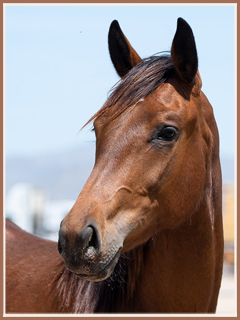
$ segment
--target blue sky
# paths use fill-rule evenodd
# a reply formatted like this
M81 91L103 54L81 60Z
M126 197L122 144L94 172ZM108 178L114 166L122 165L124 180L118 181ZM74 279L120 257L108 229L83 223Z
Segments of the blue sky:
M199 60L199 69L203 82L203 90L213 107L220 134L221 154L225 156L233 156L234 152L234 38L234 5L222 6L169 6L155 5L89 6L20 6L5 6L5 148L7 156L18 155L37 155L77 147L80 143L94 140L94 136L89 127L80 132L78 131L104 103L111 88L119 79L113 67L109 57L107 41L108 30L112 20L117 19L123 31L139 55L144 58L160 51L170 50L173 37L176 30L177 17L183 17L191 26L195 36Z

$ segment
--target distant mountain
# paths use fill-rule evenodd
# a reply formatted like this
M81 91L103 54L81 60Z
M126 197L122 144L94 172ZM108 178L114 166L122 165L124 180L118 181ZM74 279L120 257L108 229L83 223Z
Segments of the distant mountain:
M18 183L28 183L34 187L44 189L45 192L49 200L76 199L87 179L94 165L95 153L95 143L87 143L81 145L76 149L66 151L53 154L49 154L36 157L14 157L6 158L6 194L10 189L11 187ZM234 159L223 157L221 159L223 183L232 183L234 179Z

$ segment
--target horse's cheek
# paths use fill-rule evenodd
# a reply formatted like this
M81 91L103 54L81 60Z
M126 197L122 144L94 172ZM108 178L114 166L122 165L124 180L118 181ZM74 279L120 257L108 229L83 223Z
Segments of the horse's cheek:
M179 224L186 221L195 211L198 207L201 200L201 197L204 187L205 176L206 172L204 163L198 163L198 169L194 168L190 163L188 167L182 173L182 177L180 178L181 184L179 188L175 192L175 196L173 197L176 201L172 201L171 211L174 212L174 215L179 217Z
M181 168L175 168L174 179L169 177L160 190L161 190L159 194L155 196L158 203L159 204L158 213L159 229L174 229L189 218L197 208L201 200L202 190L203 192L206 172L204 159L203 161L199 155L197 163L190 158L187 164L182 165Z

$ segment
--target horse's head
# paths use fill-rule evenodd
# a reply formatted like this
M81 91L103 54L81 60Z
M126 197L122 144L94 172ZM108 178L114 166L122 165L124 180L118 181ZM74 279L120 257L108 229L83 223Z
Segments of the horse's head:
M123 78L100 111L93 117L96 136L96 161L92 172L72 209L62 222L59 234L59 249L68 269L86 279L93 281L103 280L111 274L121 254L145 242L156 233L165 229L174 229L189 219L200 203L205 183L206 169L206 159L212 144L212 136L206 117L211 118L211 107L201 91L201 80L198 70L197 53L193 34L189 25L182 19L178 19L177 30L172 43L171 54L167 56L155 56L142 60L132 47L115 20L111 25L109 35L109 49L111 58L117 72Z

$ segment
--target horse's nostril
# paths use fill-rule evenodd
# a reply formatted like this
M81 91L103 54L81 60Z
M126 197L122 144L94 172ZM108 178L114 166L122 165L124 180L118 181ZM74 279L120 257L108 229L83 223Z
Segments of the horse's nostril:
M97 235L95 230L94 227L90 226L91 227L93 231L91 235L91 237L89 243L89 247L92 247L97 248Z
M79 239L80 243L79 243L82 247L83 251L84 250L88 247L90 242L92 238L93 232L94 232L92 227L90 226L88 227L80 233Z
M89 260L93 260L96 256L98 248L98 243L97 234L94 227L93 226L89 226L85 230L84 229L80 235L80 241L82 244L83 255L84 259Z
M80 233L76 233L72 235L65 232L61 226L59 231L58 250L60 255L64 258L74 256L75 261L85 260L88 261L94 260L97 256L101 246L99 239L98 230L94 226L90 225L87 228L83 229Z

